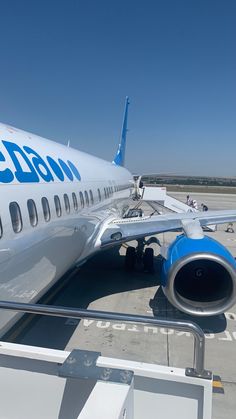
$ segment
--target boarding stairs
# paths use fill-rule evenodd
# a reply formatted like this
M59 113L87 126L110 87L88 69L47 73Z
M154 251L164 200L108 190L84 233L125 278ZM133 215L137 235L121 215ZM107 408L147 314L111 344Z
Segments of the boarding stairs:
M151 187L145 186L142 188L138 188L136 197L138 197L136 207L140 207L143 203L147 203L156 213L162 214L167 212L180 213L195 212L199 211L195 209L168 194L167 193L166 187ZM204 227L204 230L209 231L216 231L216 225L212 225L210 226Z
M146 186L142 188L143 190L141 195L141 199L146 202L155 202L173 212L180 213L193 212L197 210L195 210L184 203L168 195L165 187L148 187Z

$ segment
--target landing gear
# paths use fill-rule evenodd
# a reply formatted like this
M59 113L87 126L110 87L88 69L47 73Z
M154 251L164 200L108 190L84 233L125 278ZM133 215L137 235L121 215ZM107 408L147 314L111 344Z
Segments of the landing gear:
M125 259L125 268L127 271L131 271L134 270L136 258L136 249L133 247L129 246L127 249Z
M146 248L144 253L143 258L144 271L146 272L153 273L154 271L154 253L152 248Z
M137 271L143 270L146 272L153 273L154 271L154 254L153 249L148 247L144 251L144 247L146 243L144 239L139 239L137 248L136 248L129 246L127 249L125 259L125 269L128 271L132 271L136 268Z

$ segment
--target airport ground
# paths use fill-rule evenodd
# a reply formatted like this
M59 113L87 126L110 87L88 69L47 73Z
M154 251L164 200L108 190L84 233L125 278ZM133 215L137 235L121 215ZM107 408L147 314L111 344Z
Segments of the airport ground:
M160 267L159 248L154 243L155 261L155 273L150 275L139 270L131 273L124 272L124 258L126 246L99 253L71 275L58 283L57 289L47 296L47 302L52 305L86 308L108 311L146 315L153 315L158 317L182 319L191 319L202 327L206 335L206 356L205 367L221 378L221 384L218 380L214 385L213 404L213 419L235 419L236 405L236 306L232 307L229 312L218 316L201 318L195 318L182 314L168 303L159 286ZM67 319L48 317L37 317L31 316L23 329L15 330L10 339L20 343L69 350L76 348L99 351L104 355L121 358L125 358L179 367L188 367L193 365L194 350L192 337L187 333L134 324L125 324L108 321L85 320L79 321ZM192 199L196 199L199 204L204 203L211 209L236 209L236 195L222 194L208 194L190 193ZM236 233L225 233L226 225L220 225L216 232L207 233L225 245L236 258ZM167 233L157 236L161 242L170 243L174 238L176 233ZM186 193L169 193L180 200L185 201Z
M190 190L192 193L207 194L229 194L233 195L236 194L236 187L230 186L231 187L225 186L220 186L194 185L184 185L172 184L174 185L168 184L160 184L156 185L155 184L151 184L146 186L165 186L169 192L170 193L174 192L178 192L187 194Z

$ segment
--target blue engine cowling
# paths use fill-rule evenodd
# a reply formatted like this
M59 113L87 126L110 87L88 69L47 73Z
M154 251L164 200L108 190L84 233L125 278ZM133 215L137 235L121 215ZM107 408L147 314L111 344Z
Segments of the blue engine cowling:
M205 316L209 316L222 313L229 309L236 301L236 263L234 258L226 248L214 239L206 236L200 239L193 239L189 238L184 235L180 235L176 239L169 247L167 257L163 264L162 270L161 281L162 288L167 298L175 307L182 311L192 315Z

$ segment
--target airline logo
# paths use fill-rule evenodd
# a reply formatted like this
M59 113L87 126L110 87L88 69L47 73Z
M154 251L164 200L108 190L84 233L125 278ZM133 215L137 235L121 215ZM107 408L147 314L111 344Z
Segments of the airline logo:
M77 180L82 180L79 172L75 165L69 160L65 161L60 158L55 159L48 155L44 160L35 150L30 147L26 146L21 147L13 142L1 141L4 147L10 157L15 168L14 172L8 168L2 169L3 164L1 163L7 161L4 155L0 150L0 183L10 183L15 179L21 183L39 183L42 179L46 182L62 181L68 180L72 181Z

